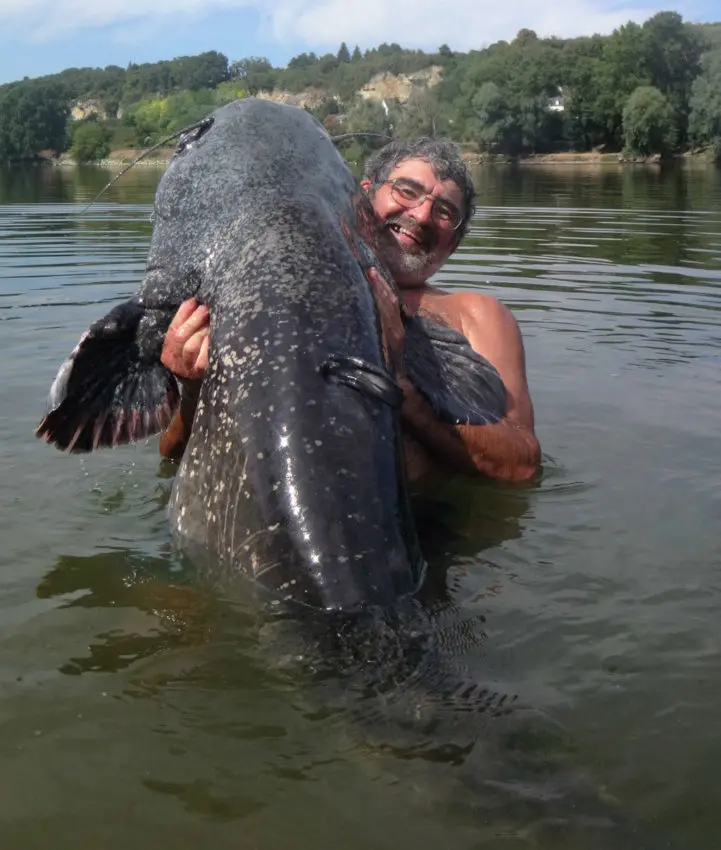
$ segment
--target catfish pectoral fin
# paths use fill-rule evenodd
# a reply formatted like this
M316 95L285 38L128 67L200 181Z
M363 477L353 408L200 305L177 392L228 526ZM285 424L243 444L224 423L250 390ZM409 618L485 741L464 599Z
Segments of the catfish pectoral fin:
M159 361L159 347L162 343L163 327L141 328L141 321L148 313L136 303L128 302L93 324L61 367L51 388L48 401L48 411L35 431L37 437L71 452L88 452L101 447L115 446L148 437L166 428L179 404L179 390L175 378Z
M505 386L498 372L490 362L474 351L465 337L453 329L424 317L412 316L405 323L405 366L409 378L431 405L441 420L454 424L484 425L500 421L505 414L507 395Z

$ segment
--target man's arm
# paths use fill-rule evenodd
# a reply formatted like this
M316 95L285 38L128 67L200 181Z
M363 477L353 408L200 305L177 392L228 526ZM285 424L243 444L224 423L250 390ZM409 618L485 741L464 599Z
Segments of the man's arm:
M163 456L176 461L182 457L190 435L203 376L208 365L209 313L207 307L198 304L193 298L182 304L169 326L161 355L161 361L175 376L181 384L181 398L180 409L167 429L160 435L159 452Z
M451 464L460 472L468 474L481 473L494 478L511 481L527 481L537 473L540 462L540 447L534 431L534 413L526 376L524 347L519 327L510 310L493 297L469 293L453 297L453 313L474 350L495 366L507 390L506 416L498 423L480 426L451 426L440 422L424 398L408 381L404 381L405 398L402 415L405 427L429 452Z

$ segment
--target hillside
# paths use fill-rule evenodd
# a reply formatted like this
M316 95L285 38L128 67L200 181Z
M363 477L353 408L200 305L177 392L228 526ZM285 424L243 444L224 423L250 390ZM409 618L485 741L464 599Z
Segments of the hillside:
M721 24L688 25L674 12L660 12L641 26L629 23L607 36L591 35L575 39L540 38L531 30L520 30L514 39L465 53L453 52L444 44L434 54L387 44L362 52L342 44L336 54L303 53L290 60L285 68L276 68L260 56L231 61L218 51L129 67L77 68L0 87L0 160L34 156L39 150L68 151L79 161L102 158L111 150L147 146L193 122L222 104L250 94L295 104L312 112L333 132L371 131L396 136L422 134L447 135L479 151L510 156L565 151L619 151L633 143L640 155L646 143L632 132L634 120L660 153L715 146L721 138ZM359 158L368 152L364 145L344 149L349 158ZM638 102L630 108L632 94Z

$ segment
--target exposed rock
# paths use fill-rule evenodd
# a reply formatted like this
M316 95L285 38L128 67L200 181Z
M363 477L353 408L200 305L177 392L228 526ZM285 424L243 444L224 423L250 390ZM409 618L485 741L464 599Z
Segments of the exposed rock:
M101 120L106 121L110 117L107 111L99 101L90 99L91 100L78 101L71 110L71 117L75 120L79 121L87 118L92 115L96 115Z
M393 100L403 103L407 102L412 92L425 90L434 86L441 82L443 69L441 65L434 65L409 74L401 74L395 75L385 71L377 74L359 90L358 94L364 99ZM284 90L261 91L256 96L273 101L289 104L303 108L316 109L333 99L338 102L338 98L332 95L326 89L310 87L299 93L294 93Z
M280 103L288 104L302 108L313 109L319 108L325 103L334 98L327 90L315 87L310 87L297 94L282 89L269 91L259 91L256 97Z
M358 91L362 99L393 100L403 103L407 102L413 91L418 91L431 88L442 81L443 66L433 65L410 74L401 74L395 75L388 72L382 72L376 75Z

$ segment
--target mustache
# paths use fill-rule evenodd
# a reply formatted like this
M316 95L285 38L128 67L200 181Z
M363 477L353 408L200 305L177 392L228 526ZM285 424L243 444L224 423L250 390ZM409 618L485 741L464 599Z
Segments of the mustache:
M435 247L436 235L434 230L430 225L418 222L414 219L401 213L388 217L385 223L387 227L395 226L400 227L406 230L415 238L420 242L420 246L429 251Z

